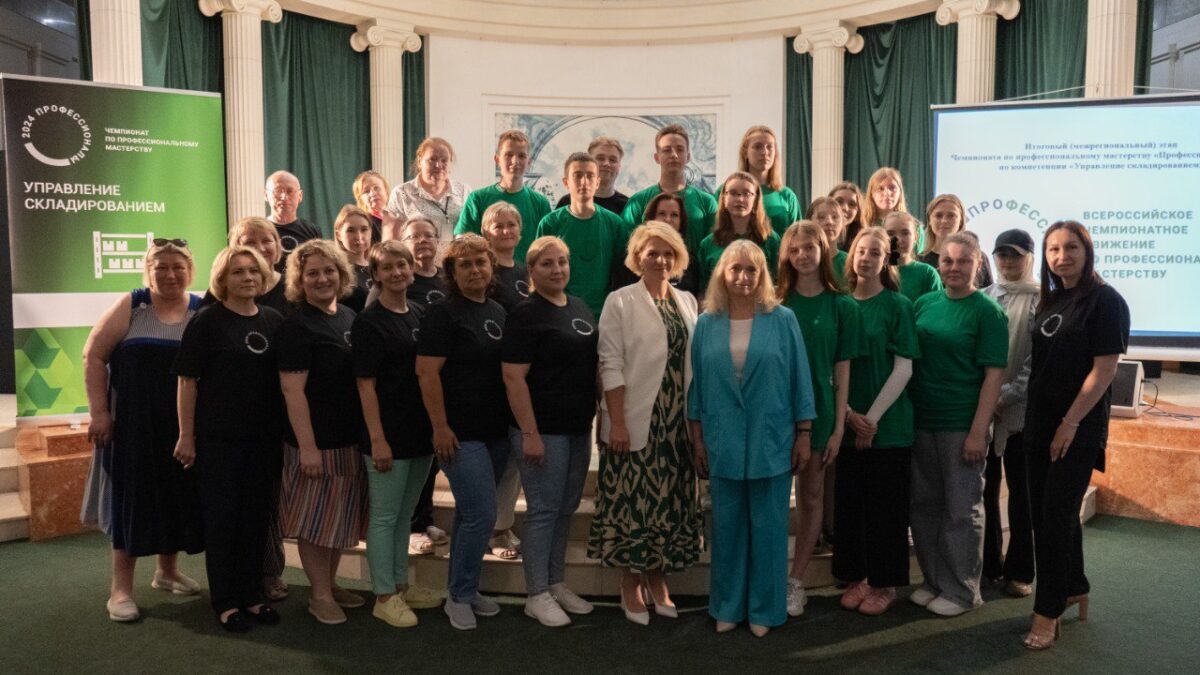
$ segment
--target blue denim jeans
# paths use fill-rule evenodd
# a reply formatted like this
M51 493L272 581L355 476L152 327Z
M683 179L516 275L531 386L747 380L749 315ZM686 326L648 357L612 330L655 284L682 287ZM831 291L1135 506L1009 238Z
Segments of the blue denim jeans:
M510 428L510 439L514 456L520 457L519 466L527 507L522 533L523 539L522 552L527 594L532 596L548 591L551 585L563 582L565 573L565 561L571 517L579 506L587 477L591 447L591 435L541 435L545 452L542 465L534 465L524 460L522 454L522 435L519 429Z
M509 458L510 446L508 439L502 438L491 441L466 441L461 443L452 460L448 462L439 460L439 465L449 481L455 501L455 510L450 545L448 588L450 598L457 602L469 602L477 595L483 557L496 519L496 485Z

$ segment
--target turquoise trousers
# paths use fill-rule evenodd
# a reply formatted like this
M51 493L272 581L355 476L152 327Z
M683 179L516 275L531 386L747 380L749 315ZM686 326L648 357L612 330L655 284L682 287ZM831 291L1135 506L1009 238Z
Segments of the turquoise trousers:
M709 614L716 620L731 623L748 622L770 628L785 623L788 567L788 532L792 474L786 473L768 479L736 480L712 477L710 481L713 521Z
M408 569L410 520L427 478L433 459L433 455L407 460L394 460L390 471L383 473L376 471L369 455L364 458L368 476L369 498L369 516L367 532L367 558L372 580L372 589L375 595L389 595L395 593L397 585L408 583Z

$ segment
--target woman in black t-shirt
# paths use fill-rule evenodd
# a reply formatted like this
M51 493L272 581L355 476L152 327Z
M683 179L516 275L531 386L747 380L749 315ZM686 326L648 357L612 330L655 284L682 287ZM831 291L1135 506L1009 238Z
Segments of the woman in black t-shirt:
M355 277L349 262L334 243L323 240L311 240L301 245L287 258L287 297L300 305L296 312L285 320L277 335L277 358L288 421L285 431L283 477L280 505L283 535L297 539L301 560L312 587L308 610L321 623L336 624L347 620L340 607L354 608L366 603L361 597L336 586L334 579L342 549L356 546L365 533L366 503L365 471L358 451L363 424L351 354L351 331L355 313L337 301L350 293Z
M496 484L509 458L510 448L507 433L510 415L500 368L505 313L502 307L488 296L494 282L495 257L485 239L477 235L464 235L454 240L447 249L445 264L450 296L429 308L421 324L417 349L416 371L433 430L433 445L442 471L448 477L455 502L454 528L450 544L448 595L444 608L452 626L461 630L475 628L475 615L490 616L500 613L497 603L478 594L482 560L496 517Z
M275 310L255 304L265 281L275 272L253 248L238 246L221 250L212 266L210 293L220 302L196 316L185 329L173 369L178 378L179 437L175 453L187 466L195 462L204 517L206 564L212 605L223 628L233 632L246 632L252 623L277 624L280 616L265 603L261 574L271 509L272 485L279 471L280 417L280 393L272 343L283 317Z
M503 343L502 368L508 397L517 426L508 430L514 456L521 453L525 461L518 463L528 505L524 527L524 569L527 589L526 614L553 628L571 623L566 614L590 614L592 606L564 585L565 558L570 517L579 506L587 476L591 452L590 432L597 408L598 333L594 316L583 299L565 293L570 276L569 249L560 238L547 236L531 243L527 255L534 293L511 312Z
M389 240L373 246L369 264L380 295L355 319L352 331L354 368L369 440L360 446L360 451L367 459L370 516L367 532L367 556L376 602L373 615L394 627L416 626L417 618L410 608L435 608L440 601L430 589L408 585L408 547L396 543L408 541L412 514L427 478L433 458L430 423L423 404L415 372L416 346L423 309L407 301L406 292L413 279L413 256L399 241Z
M521 240L522 218L519 210L509 202L497 201L484 211L481 221L481 232L488 241L497 259L496 284L493 297L508 313L530 296L529 274L525 263L514 259L515 248ZM503 559L514 559L520 555L520 541L512 531L515 507L521 486L516 453L512 454L509 464L505 468L497 488L497 521L488 546L492 554Z
M1058 638L1061 614L1071 605L1078 604L1080 619L1086 619L1089 583L1084 571L1082 536L1078 515L1093 469L1104 471L1112 380L1121 354L1127 349L1131 317L1125 300L1094 271L1095 255L1090 236L1084 226L1074 221L1059 221L1046 230L1043 245L1040 300L1032 328L1032 353L1026 419L1024 428L1037 578L1033 624L1023 643L1030 649L1046 649Z
M229 231L228 240L230 247L244 246L253 249L272 266L271 273L264 281L255 302L259 307L270 307L286 317L294 308L286 299L282 273L276 271L283 254L279 232L271 222L262 217L247 217L239 220ZM207 291L201 302L201 308L220 303L211 291ZM282 549L279 550L279 570L272 575L263 572L268 576L278 576L282 571ZM282 597L286 597L286 585L283 585L284 593Z
M371 224L369 214L357 206L348 204L343 206L335 220L334 227L335 241L352 266L355 276L354 288L349 296L340 301L356 312L361 312L366 305L372 282L369 267L369 255L372 244Z

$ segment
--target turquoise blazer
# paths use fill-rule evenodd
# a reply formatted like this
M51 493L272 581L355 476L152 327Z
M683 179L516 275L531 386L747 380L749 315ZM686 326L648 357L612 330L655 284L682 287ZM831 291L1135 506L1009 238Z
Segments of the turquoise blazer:
M755 313L741 383L735 376L729 347L730 325L728 314L703 313L697 321L692 344L692 379L688 395L688 418L701 421L711 476L735 480L746 480L774 477L791 471L791 449L795 441L795 423L816 418L808 358L797 320L790 309L778 305L771 313Z

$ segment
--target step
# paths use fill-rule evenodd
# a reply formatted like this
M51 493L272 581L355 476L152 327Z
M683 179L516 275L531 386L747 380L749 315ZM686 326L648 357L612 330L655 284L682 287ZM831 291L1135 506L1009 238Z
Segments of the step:
M19 490L19 473L20 457L18 451L12 447L2 447L0 450L0 493L15 492Z
M15 447L18 428L16 426L4 423L0 423L0 447L7 448Z
M22 503L18 491L0 493L0 542L27 539L29 535L29 513Z

